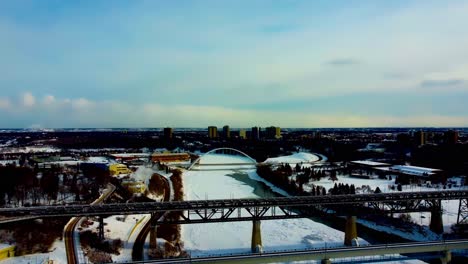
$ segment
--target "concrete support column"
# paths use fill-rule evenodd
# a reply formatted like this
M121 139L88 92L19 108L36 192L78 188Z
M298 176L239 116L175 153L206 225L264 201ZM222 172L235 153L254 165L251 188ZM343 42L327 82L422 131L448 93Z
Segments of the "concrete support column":
M357 238L357 237L356 216L347 216L345 230L345 234L344 245L347 246L352 246L352 241Z
M98 235L99 239L102 240L104 239L104 225L103 218L102 216L98 216L99 220Z
M157 249L158 245L158 242L156 241L157 235L157 226L152 224L151 223L150 234L150 250L155 249Z
M452 258L452 256L451 251L447 250L448 251L443 252L444 254L441 258L441 263L443 264L447 264L451 262Z
M260 253L263 251L262 248L261 229L261 224L260 220L254 220L253 222L252 237L251 248L253 253Z
M436 201L432 204L431 213L430 230L438 234L442 234L443 232L443 227L442 212L441 201L439 200L440 201Z

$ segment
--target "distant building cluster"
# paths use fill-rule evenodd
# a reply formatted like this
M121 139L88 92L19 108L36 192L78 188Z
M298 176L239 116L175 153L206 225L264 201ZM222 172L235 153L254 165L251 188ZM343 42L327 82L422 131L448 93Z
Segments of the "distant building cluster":
M412 138L414 143L419 146L430 144L444 143L447 144L455 144L458 142L459 132L454 130L449 130L445 132L442 134L420 130L421 131L411 131L409 134L410 138ZM405 134L403 134L399 136L404 138Z
M217 138L221 138L228 139L232 137L236 137L242 139L249 139L256 140L265 139L269 139L273 140L282 138L281 132L281 128L273 126L267 127L263 130L259 127L253 127L249 130L245 129L241 129L232 131L228 125L225 125L222 129L222 131L218 132L218 127L214 126L208 126L208 138L214 139Z

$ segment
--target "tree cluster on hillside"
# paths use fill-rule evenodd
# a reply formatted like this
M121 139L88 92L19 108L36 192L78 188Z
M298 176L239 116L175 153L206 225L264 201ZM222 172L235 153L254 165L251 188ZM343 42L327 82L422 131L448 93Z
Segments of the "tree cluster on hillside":
M304 190L304 184L308 183L313 175L313 171L309 168L301 169L299 170L304 171L296 175L296 180L292 179L293 171L289 164L282 164L274 169L269 165L259 165L257 168L257 174L261 177L282 189L292 195L306 196L313 195L325 195L326 191L324 187L312 185L310 192Z
M340 183L339 184L335 183L333 188L330 189L329 193L331 193L333 195L343 195L352 194L356 194L356 189L354 185L355 184L348 185L350 184L346 184Z
M0 176L2 179L2 183L0 186L0 205L10 204L24 205L33 204L37 204L42 200L57 200L57 196L59 191L59 178L60 170L57 168L52 168L43 172L38 171L36 168L24 167L17 167L14 165L8 165L6 166L0 166Z

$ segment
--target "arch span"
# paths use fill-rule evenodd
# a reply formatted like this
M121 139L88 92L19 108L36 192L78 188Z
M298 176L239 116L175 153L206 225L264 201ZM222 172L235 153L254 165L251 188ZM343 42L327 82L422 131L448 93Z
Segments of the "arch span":
M222 151L231 151L240 154L245 157L249 159L251 162L248 163L251 164L257 164L257 161L245 153L239 150L232 148L217 148L212 150L211 150L201 156L192 163L188 169L189 170L191 170L195 165L199 164L200 160L206 155L207 155Z

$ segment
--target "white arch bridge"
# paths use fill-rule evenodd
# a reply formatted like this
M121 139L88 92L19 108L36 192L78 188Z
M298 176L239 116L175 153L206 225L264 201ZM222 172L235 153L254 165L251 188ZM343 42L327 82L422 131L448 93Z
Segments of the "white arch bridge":
M239 150L232 148L216 148L204 154L194 161L187 170L215 170L220 169L224 170L229 169L251 169L257 165L257 161L245 153ZM219 162L214 160L208 162L204 162L203 159L213 155L222 155L239 156L243 158L242 160L232 162L228 162L221 159ZM205 167L211 167L209 169ZM204 167L203 169L200 167Z

